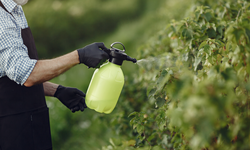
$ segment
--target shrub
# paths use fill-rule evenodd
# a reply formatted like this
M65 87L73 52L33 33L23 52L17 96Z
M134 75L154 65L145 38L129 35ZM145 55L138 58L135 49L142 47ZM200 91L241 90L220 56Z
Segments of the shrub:
M173 21L151 41L143 46L138 50L139 54L142 59L138 63L141 67L137 75L136 81L141 83L142 89L147 88L147 101L141 105L140 111L136 111L130 114L130 124L134 131L133 134L137 136L135 139L134 147L150 147L153 149L214 149L250 149L250 132L249 95L250 85L249 81L250 65L250 3L246 0L233 0L229 1L225 0L210 1L206 0L196 0L194 9L190 16L180 21ZM113 144L113 149L117 148L117 145Z

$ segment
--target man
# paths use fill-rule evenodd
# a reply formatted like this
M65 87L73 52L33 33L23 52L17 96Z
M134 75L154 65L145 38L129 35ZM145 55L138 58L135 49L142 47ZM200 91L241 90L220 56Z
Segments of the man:
M102 50L106 48L103 43L94 43L80 49L71 52L67 54L53 59L43 60L38 60L36 49L32 35L21 6L27 3L29 0L0 0L0 84L0 150L51 150L52 148L49 122L48 111L45 101L45 96L55 96L66 106L73 112L81 110L82 112L86 108L85 99L84 100L85 94L78 89L61 86L47 81L61 74L70 68L80 63L83 63L89 67L95 68L99 66L108 58L108 55Z

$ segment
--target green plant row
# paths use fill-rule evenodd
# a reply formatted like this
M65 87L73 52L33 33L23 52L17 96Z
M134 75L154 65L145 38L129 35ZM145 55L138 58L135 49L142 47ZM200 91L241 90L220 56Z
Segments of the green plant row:
M142 59L138 63L141 67L135 79L137 83L141 83L142 89L147 89L147 96L146 101L140 105L140 109L130 114L130 125L133 130L131 137L136 137L134 140L123 143L111 139L111 145L102 149L131 149L135 148L144 149L190 149L194 150L209 149L230 149L234 150L243 149L250 149L250 111L249 113L250 105L250 82L249 78L250 70L250 3L246 0L219 0L215 1L203 0L196 0L194 9L190 16L180 21L173 21L153 39L139 49L139 54Z

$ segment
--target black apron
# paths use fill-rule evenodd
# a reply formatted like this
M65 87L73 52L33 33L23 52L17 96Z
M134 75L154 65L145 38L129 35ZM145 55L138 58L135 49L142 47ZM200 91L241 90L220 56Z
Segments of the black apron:
M11 80L6 76L0 78L0 150L42 150L51 149L51 139L49 121L48 109L46 103L44 94L43 85L41 84L29 87L22 86ZM31 59L38 59L37 51L35 45L35 44L30 28L26 28L21 30L22 38L24 43L28 49L28 54ZM0 6L8 12L3 5L0 0Z
M0 79L0 116L4 116L16 114L34 110L44 107L46 107L45 97L44 94L43 85L41 84L30 87L28 87L22 86L11 80L6 76L5 76L1 78ZM28 53L30 58L33 59L37 59L37 57L36 48L34 44L34 40L31 33L30 28L25 28L27 29L22 29L22 36L24 43L28 49Z

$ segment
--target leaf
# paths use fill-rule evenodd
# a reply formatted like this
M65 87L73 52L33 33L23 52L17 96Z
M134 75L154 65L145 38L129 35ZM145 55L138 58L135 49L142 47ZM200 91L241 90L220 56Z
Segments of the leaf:
M193 31L192 30L188 28L184 28L182 32L182 36L188 38L186 39L191 39L193 36Z
M187 61L189 57L189 52L185 53L182 55L182 57L183 61Z
M157 137L158 133L157 135L157 132L155 132L151 134L147 139L149 142L153 139Z
M176 33L176 30L174 26L172 25L171 24L171 28L174 33Z
M150 104L156 103L155 102L155 96L150 96L149 99Z
M216 39L215 41L216 43L217 44L221 47L223 47L225 44L219 40Z
M157 88L162 88L162 84L166 84L164 83L169 79L168 76L168 71L166 70L162 70L161 74L156 83L157 83L158 87ZM161 87L159 87L159 86L160 86Z
M207 28L206 25L202 25L201 30L201 31L203 34L205 30L206 31Z
M112 138L110 138L109 141L112 145L113 146L116 148L116 146Z
M138 125L138 122L137 124L133 124L133 129L136 129Z
M207 12L207 13L200 15L205 18L208 23L211 19L212 17L212 16L210 12Z
M207 33L209 38L215 38L216 37L216 33L214 29L213 28L209 28L208 30L207 28Z
M122 141L122 145L125 146L133 146L137 143L136 142L135 140L131 140L127 141Z
M139 124L138 124L136 128L137 132L140 134L144 132L145 127L143 125Z
M168 135L166 134L164 134L161 142L162 144L167 145L169 144L168 139Z
M196 20L198 20L200 16L200 11L197 11L196 9L195 14Z
M150 99L150 97L154 96L157 89L158 88L154 88L150 87L150 89L149 87L147 91L147 95Z
M201 41L204 41L208 39L208 37L209 36L205 35L199 38Z
M221 26L221 25L217 27L217 31L219 34L218 33L218 38L222 38L222 37L224 33L223 32L224 26Z
M205 52L210 55L211 55L210 50L209 52L210 46L211 45L206 44L204 47L204 52Z
M157 118L157 124L159 128L160 131L163 131L165 129L166 125L166 121L167 121L163 115L161 118Z
M133 126L136 122L136 117L132 118L130 121L130 125Z
M156 100L155 105L156 108L162 107L165 103L166 102L165 98L158 97Z
M160 131L164 131L166 124L165 120L164 122L163 120L159 125L159 129Z
M250 42L250 30L246 28L246 30L245 28L246 34L248 38L248 42Z
M138 112L132 112L131 115L130 113L128 117L130 117L138 114Z
M196 71L198 66L200 63L202 59L202 56L198 56L200 57L195 57L194 68L195 72Z
M156 86L155 90L151 91L150 92L148 96L149 97L151 97L157 95L158 92L163 90L163 88L170 78L171 76L170 74L172 73L173 74L172 70L166 71L168 70L163 69L165 70L162 70L160 75L156 82L157 86Z
M207 41L204 41L200 44L199 49L200 49L206 45L207 43Z
M239 41L241 37L242 34L243 36L244 32L242 29L235 29L233 32L234 35L237 43L239 43Z

